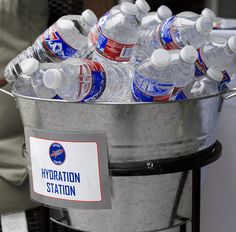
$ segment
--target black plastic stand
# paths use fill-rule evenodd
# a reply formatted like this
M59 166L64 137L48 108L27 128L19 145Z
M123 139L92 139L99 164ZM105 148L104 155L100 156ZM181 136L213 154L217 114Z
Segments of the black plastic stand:
M167 174L172 173L183 172L176 194L175 201L172 212L169 224L170 227L174 226L174 221L177 219L184 222L180 227L180 232L186 232L186 226L185 222L188 220L192 220L192 232L200 232L200 214L201 192L201 168L217 160L221 155L222 147L219 141L215 141L217 142L208 148L198 152L188 155L176 158L171 158L155 160L141 161L135 162L115 163L111 163L109 168L112 176L135 176L152 175ZM192 172L192 218L184 218L178 215L177 212L179 206L180 200L188 175L191 170ZM51 225L52 227L50 231L55 232L77 232L80 230L75 230L54 222L52 222Z

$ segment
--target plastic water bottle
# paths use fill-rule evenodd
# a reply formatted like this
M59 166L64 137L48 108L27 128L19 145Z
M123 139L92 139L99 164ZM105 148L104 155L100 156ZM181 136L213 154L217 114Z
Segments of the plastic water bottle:
M130 96L129 96L131 81L131 70L125 68L121 68L115 64L107 63L102 64L98 62L84 59L71 58L62 62L56 69L49 69L45 72L43 77L43 81L46 87L53 89L61 98L65 100L85 102L90 101L98 100L99 101L125 101L129 100Z
M160 46L168 50L173 49L180 49L187 45L191 45L197 48L201 47L207 40L209 34L212 30L213 26L211 19L208 17L203 16L199 17L196 21L188 19L184 17L172 16L171 18L167 19L161 23L157 31L156 40L160 42Z
M143 19L139 34L139 38L132 57L131 62L136 66L137 66L143 61L147 58L149 58L155 49L161 46L156 46L156 44L155 37L156 29L163 19L169 18L172 14L171 10L167 7L163 5L158 8L157 13L155 11L155 14L151 13L150 13L145 17Z
M156 28L163 20L171 17L172 16L172 12L169 7L165 6L166 5L161 5L157 10L156 12L152 12L148 13L145 17L143 17L142 23L141 30L147 29L151 27L152 27Z
M39 63L36 59L32 58L29 58L24 60L20 63L21 71L22 69L22 74L26 75L28 78L20 78L17 80L17 84L19 82L23 88L24 94L29 96L32 93L27 93L27 91L26 87L30 88L31 87L34 91L37 97L42 98L53 99L56 95L56 94L55 90L50 89L45 86L43 82L43 76L46 70L53 67L57 66L57 64L51 63Z
M218 93L219 93L219 84L222 80L223 76L222 72L218 71L216 68L212 67L207 70L207 71L206 75L201 78L198 78L177 92L176 97L175 95L175 100L180 100L198 98L214 95Z
M225 18L217 17L216 17L213 23L214 28L217 29L222 29L227 30L227 29L229 30L236 29L236 19Z
M212 66L216 67L219 71L223 71L224 77L222 83L223 84L227 84L230 82L232 75L233 77L236 73L236 36L231 36L225 44L218 44L208 43L198 49L198 59L195 63L196 68L195 73L196 76L201 76L205 74L208 69L208 67L212 67Z
M174 89L174 84L175 80L173 74L170 69L171 56L167 50L162 49L158 49L154 51L151 57L144 61L136 70L134 76L132 87L132 93L134 101L145 102L150 102L168 100Z
M198 57L198 54L196 49L192 46L186 45L183 49L179 50L172 50L170 51L171 55L171 62L170 69L171 67L171 72L175 74L174 76L175 80L175 89L178 89L183 87L188 84L195 78L194 74L195 70L195 66L194 64Z
M182 17L192 20L196 20L200 17L203 16L211 18L212 22L214 22L216 18L216 16L214 12L210 9L208 8L204 8L201 12L201 14L200 15L194 12L189 11L185 11L178 14L175 16Z
M37 38L33 45L25 50L21 53L8 64L5 70L4 75L8 82L14 82L17 78L21 72L19 65L20 62L27 58L33 57L41 62L58 62L65 59L72 57L81 57L85 58L89 55L88 44L88 40L87 38L90 28L97 23L97 18L95 14L90 10L85 10L81 16L69 16L63 17L50 27L41 35Z
M110 9L110 11L103 15L99 20L97 24L92 27L90 32L89 35L89 46L90 50L94 49L98 39L99 33L103 31L103 28L107 20L111 18L112 16L120 13L121 11L121 4L119 4ZM136 18L139 24L141 24L143 17L150 11L150 7L146 1L144 0L136 0L135 4L137 7L137 11Z
M104 25L103 30L99 34L98 40L96 44L96 50L93 57L95 60L102 61L102 60L118 62L128 62L132 55L135 46L138 40L139 30L139 23L136 18L137 12L137 6L130 3L125 2L121 4L121 9L120 13L113 15L108 19Z
M163 48L168 50L175 49L180 49L187 45L191 45L197 48L204 44L207 41L209 33L212 29L212 20L208 17L202 16L195 21L190 20L182 17L173 16L165 20L154 30L149 31L147 30L140 34L140 41L136 47L132 61L136 67L145 59L150 56L155 49L159 48Z

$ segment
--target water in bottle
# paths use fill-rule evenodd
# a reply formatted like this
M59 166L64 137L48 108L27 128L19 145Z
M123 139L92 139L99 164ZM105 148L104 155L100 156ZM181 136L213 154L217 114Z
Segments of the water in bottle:
M207 40L209 34L212 30L213 27L211 19L209 17L203 16L199 17L196 21L188 19L184 17L172 16L172 17L163 21L160 25L157 31L156 36L156 41L158 41L160 46L168 50L175 49L180 49L187 45L191 45L197 48L201 47Z
M212 67L212 66L216 67L219 71L223 71L224 75L223 81L222 84L227 84L236 73L236 36L231 36L226 43L222 44L207 43L207 44L198 49L198 59L195 63L196 68L195 73L196 76L201 76L205 74L208 69L208 67Z
M136 69L133 80L132 86L132 90L133 100L140 102L150 102L168 100L174 89L174 82L175 80L171 71L169 67L171 61L171 57L168 51L163 49L158 49L153 52L151 57L146 60Z
M98 40L96 44L96 50L93 57L94 59L99 61L106 60L106 62L111 61L118 63L121 62L128 62L132 55L133 51L138 39L139 31L139 23L136 17L137 13L137 6L130 3L125 2L121 4L121 9L120 13L111 16L106 22L102 30L99 34Z
M33 89L37 97L42 98L53 99L56 95L56 94L55 90L47 88L44 84L43 81L43 76L46 70L57 66L57 64L51 63L41 63L36 60L37 59L31 58L30 58L23 60L20 64L21 69L23 75L20 75L20 77L17 81L17 86L21 85L23 92L24 90L24 95L26 95L31 96L32 92L32 91L28 92L29 89Z
M175 80L175 90L177 90L183 87L188 84L195 78L194 74L195 70L195 66L194 64L198 57L198 54L196 49L192 46L186 45L185 47L180 50L170 50L171 56L171 62L170 66L171 72L175 74L174 76Z
M131 76L132 74L130 69L126 69L127 65L126 67L121 69L120 66L110 63L104 63L102 64L98 62L84 59L72 58L62 62L56 69L49 69L44 73L43 80L44 84L49 88L53 89L62 99L66 100L84 102L97 100L98 101L106 101L110 102L115 101L125 101L129 100L130 96L129 91L130 93Z
M66 59L70 57L87 57L90 53L88 46L88 40L87 38L90 28L97 23L97 18L95 14L90 10L85 10L81 16L67 16L58 20L57 22L50 27L41 35L37 38L33 45L25 50L21 53L8 64L4 72L4 75L8 82L14 82L17 78L21 72L19 64L22 61L27 58L33 57L41 62L58 62L62 60Z
M97 24L92 27L89 34L89 46L90 50L94 49L98 39L99 33L103 31L103 28L107 20L112 16L121 12L121 5L116 5L108 12L102 16L99 20ZM137 10L136 19L138 20L139 24L141 24L143 17L149 12L150 8L150 7L146 1L144 0L136 0L135 5L137 6Z
M161 22L163 20L167 18L171 17L172 13L170 9L167 7L163 5L164 6L160 6L155 14L151 13L150 13L145 17L143 19L139 34L139 38L132 57L131 62L136 66L137 66L143 61L147 58L150 57L154 50L154 49L158 47L156 44L155 37L156 29Z
M134 54L132 58L132 63L137 66L145 59L150 56L155 49L159 48L163 48L168 50L175 49L180 49L187 45L191 45L197 48L204 44L207 41L209 33L212 29L212 22L210 18L202 16L195 21L187 19L182 17L173 16L165 20L155 29L151 31L145 30L140 36L140 41L136 47Z
M207 73L201 78L197 78L192 82L178 91L174 98L177 100L191 99L198 98L215 95L215 94L219 93L220 89L219 88L220 83L222 80L223 76L222 72L218 71L215 67L210 67L207 71Z

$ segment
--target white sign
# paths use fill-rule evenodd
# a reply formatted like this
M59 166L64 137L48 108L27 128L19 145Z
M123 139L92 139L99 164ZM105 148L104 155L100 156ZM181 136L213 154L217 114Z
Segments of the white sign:
M29 137L32 174L33 191L40 195L52 198L70 201L83 202L98 202L102 201L102 192L100 172L100 168L98 146L97 142L71 141L62 141L45 139L34 137Z

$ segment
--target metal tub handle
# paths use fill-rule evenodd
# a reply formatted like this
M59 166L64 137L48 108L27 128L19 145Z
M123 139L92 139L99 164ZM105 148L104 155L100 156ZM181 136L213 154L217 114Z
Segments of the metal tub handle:
M12 96L10 97L15 98L15 96L11 93L8 91L1 88L0 87L0 92L7 95Z
M231 89L230 89L225 93L222 95L223 100L227 100L232 98L235 97L236 97L236 87Z

